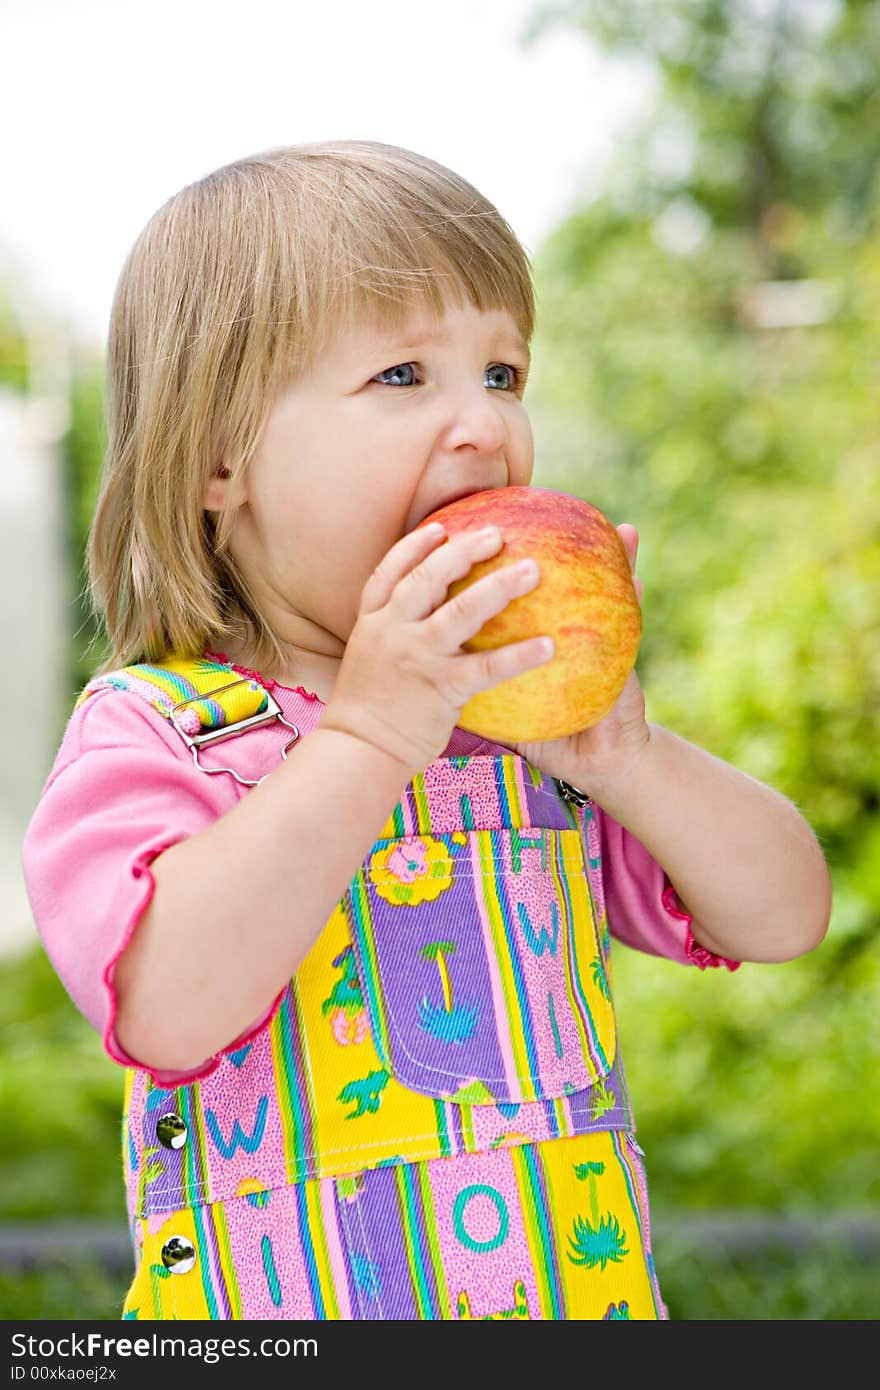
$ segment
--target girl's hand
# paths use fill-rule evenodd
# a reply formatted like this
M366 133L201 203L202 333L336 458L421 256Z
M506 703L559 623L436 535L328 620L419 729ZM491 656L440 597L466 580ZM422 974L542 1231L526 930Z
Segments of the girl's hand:
M528 575L513 563L487 575L447 601L448 586L469 573L473 565L497 553L504 540L498 528L458 533L442 544L447 534L423 526L406 535L389 550L363 589L358 615L336 677L333 693L322 716L321 727L344 731L384 751L405 765L411 777L444 751L464 705L475 694L551 659L554 652L543 653L539 637L482 652L464 653L461 646L514 599L534 589L540 577L537 567Z
M637 675L633 669L612 709L595 725L563 738L510 745L531 764L550 776L560 778L588 794L601 803L603 786L625 773L628 766L647 744L650 736L645 716L645 701ZM628 555L637 597L641 603L642 583L634 574L639 540L636 527L624 524L617 528Z

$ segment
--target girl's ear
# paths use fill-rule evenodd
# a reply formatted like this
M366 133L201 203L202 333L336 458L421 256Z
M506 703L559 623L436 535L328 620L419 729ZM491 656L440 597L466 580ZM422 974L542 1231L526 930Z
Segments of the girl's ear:
M205 489L203 504L204 509L210 511L220 511L229 502L229 469L224 465L220 465L209 479Z

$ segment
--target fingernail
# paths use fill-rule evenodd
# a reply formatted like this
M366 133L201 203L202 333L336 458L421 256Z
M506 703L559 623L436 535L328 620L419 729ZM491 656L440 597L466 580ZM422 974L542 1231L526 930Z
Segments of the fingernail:
M501 533L499 527L492 525L480 529L478 533L479 537L488 539L490 538L495 539L499 538Z
M441 534L445 534L445 526L440 522L431 522L422 529L430 536L438 536Z
M538 653L541 657L548 658L552 656L555 652L555 643L553 639L548 637L537 639L537 649Z

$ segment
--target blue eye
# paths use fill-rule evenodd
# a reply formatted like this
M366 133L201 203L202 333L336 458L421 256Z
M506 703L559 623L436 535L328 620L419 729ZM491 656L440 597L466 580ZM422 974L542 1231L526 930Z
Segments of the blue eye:
M524 373L514 366L502 363L492 363L486 369L484 376L484 386L493 390L514 391L524 378ZM410 387L416 384L416 364L412 362L404 362L382 370L370 380L379 384L401 387Z
M513 390L518 382L519 373L516 368L502 363L493 363L486 370L484 379L485 385L491 389Z
M372 380L385 384L400 386L410 386L415 384L414 363L402 363L380 371Z

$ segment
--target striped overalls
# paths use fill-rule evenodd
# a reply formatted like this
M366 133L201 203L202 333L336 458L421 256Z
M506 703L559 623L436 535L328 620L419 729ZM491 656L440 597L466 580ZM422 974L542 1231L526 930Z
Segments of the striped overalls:
M599 847L590 805L571 804L557 784L512 753L438 758L412 780L266 1024L200 1080L167 1089L139 1068L127 1071L123 1138L129 1212L137 1264L123 1316L134 1319L652 1319L665 1317L650 1254L646 1184L616 1042ZM148 698L188 739L267 716L268 692L220 662L195 658L127 668L89 683L79 700L109 685Z

